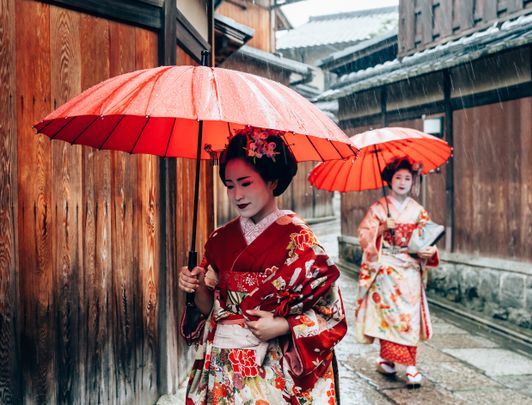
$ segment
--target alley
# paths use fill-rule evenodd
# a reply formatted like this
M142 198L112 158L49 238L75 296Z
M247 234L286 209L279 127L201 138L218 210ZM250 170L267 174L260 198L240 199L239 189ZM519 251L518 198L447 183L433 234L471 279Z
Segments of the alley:
M336 351L339 363L341 400L341 405L388 404L494 404L532 404L532 360L524 355L507 349L485 337L472 334L463 328L446 321L444 316L433 309L432 317L434 329L434 337L428 342L421 344L418 353L418 367L425 377L421 389L411 390L405 388L404 367L398 369L397 378L391 379L375 372L375 362L378 356L378 346L357 344L353 332L353 318L356 289L356 281L354 276L344 270L340 281L349 327L347 335L339 345ZM340 222L335 221L312 225L313 230L331 256L336 257L338 250L336 237L340 234Z

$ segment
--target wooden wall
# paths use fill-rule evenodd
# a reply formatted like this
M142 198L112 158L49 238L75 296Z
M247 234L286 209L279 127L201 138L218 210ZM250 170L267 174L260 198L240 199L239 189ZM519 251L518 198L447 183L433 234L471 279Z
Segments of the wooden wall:
M169 192L166 201L160 201L160 158L144 155L131 155L71 145L35 134L31 126L55 108L83 90L114 75L138 69L158 66L158 38L155 32L30 0L1 0L0 9L0 95L3 108L0 113L0 398L1 404L38 403L155 403L161 390L176 389L177 382L185 379L191 356L177 335L181 295L177 291L176 270L184 264L190 230L194 165L189 161L168 159L164 166ZM212 215L209 181L213 177L203 174L200 204L199 247L203 246ZM167 247L161 249L160 233L162 225L166 231ZM166 254L167 268L159 266L161 250ZM161 210L166 211L166 224L160 224ZM159 307L161 296L167 300L166 308ZM172 318L166 314L170 307Z
M398 37L399 49L399 57L433 46L437 43L458 37L470 32L485 28L496 20L501 20L524 13L529 12L532 8L532 2L527 0L401 0L399 6L399 33Z
M461 252L513 258L532 261L532 250L529 245L532 235L532 147L532 98L528 97L516 100L458 111L454 112L454 134L456 242L456 249Z
M269 11L266 7L258 4L251 0L238 0L234 2L225 1L217 8L216 12L220 14L231 18L239 23L255 29L254 36L246 45L269 52L275 51L274 34L274 18L273 13Z
M20 343L19 339L20 319L18 291L18 278L17 223L18 212L17 199L17 167L18 163L17 154L17 110L15 64L15 0L0 0L0 64L0 221L0 400L1 404L12 404L17 403L21 396Z

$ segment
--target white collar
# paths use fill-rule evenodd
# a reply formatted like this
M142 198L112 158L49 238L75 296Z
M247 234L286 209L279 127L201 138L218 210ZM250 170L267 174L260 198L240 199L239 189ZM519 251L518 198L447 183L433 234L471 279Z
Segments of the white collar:
M248 245L252 243L256 238L272 224L278 219L283 216L292 213L292 211L275 209L272 213L269 214L264 218L256 224L255 224L251 218L246 218L240 217L240 225L244 236Z
M400 202L390 195L388 197L389 200L394 206L397 210L397 211L402 212L408 203L410 199L410 197L408 196L401 202Z

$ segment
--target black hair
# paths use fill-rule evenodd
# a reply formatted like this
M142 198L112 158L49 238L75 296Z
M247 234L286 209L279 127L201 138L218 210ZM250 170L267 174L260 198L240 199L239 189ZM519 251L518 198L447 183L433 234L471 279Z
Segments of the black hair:
M297 172L297 163L293 154L280 136L274 135L270 135L265 138L264 142L276 144L273 149L276 154L272 157L264 154L260 158L256 156L249 156L248 150L250 142L254 141L249 134L241 133L232 137L228 145L220 155L219 164L219 175L222 181L225 185L225 171L227 163L234 159L241 159L250 165L261 177L265 182L272 181L277 181L277 185L273 192L273 196L279 196L284 192Z
M389 163L383 170L381 173L381 177L383 181L387 182L389 188L391 188L391 181L393 177L396 172L403 169L407 170L411 173L413 178L417 176L417 172L414 171L412 163L406 158L398 158Z

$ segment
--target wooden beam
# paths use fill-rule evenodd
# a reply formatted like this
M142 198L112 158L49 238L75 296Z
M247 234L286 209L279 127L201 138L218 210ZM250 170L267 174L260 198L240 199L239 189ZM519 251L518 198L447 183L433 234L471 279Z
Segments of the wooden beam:
M529 97L532 93L532 81L531 81L496 89L461 97L456 97L450 100L451 104L453 110L458 110L492 104L513 100L525 97Z
M138 0L134 2L123 0L41 0L42 2L82 12L96 16L154 30L160 30L162 26L161 10L165 0Z
M177 23L176 30L176 38L177 42L189 56L190 55L196 62L201 63L201 52L204 50L210 50L209 44L205 41L201 35L191 24L181 12L177 9L176 18Z
M532 93L532 81L519 84L460 97L450 98L450 104L453 111L458 110L509 101L530 96ZM445 100L428 103L391 111L386 111L386 123L414 119L418 119L423 115L431 115L445 112ZM339 121L342 128L347 128L368 125L382 124L384 121L382 113L368 115Z
M383 86L382 88L381 86L380 98L381 106L382 122L382 126L385 127L388 125L387 102L387 86Z
M176 44L177 10L175 1L169 0L165 0L162 10L162 28L159 33L159 39L158 43L159 53L158 55L159 65L176 65Z
M449 252L454 251L454 246L455 238L454 231L455 227L454 196L454 163L453 159L449 159L446 166L446 176L445 183L447 216L446 221L445 250ZM444 121L445 129L444 133L446 142L452 147L454 146L453 137L453 110L451 98L452 85L450 72L447 68L443 73L443 85L445 116Z

